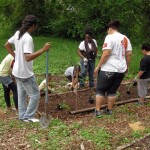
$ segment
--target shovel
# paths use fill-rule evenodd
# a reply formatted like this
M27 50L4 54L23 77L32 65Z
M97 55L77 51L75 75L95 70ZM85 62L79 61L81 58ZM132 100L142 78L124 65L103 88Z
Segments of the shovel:
M40 124L42 128L47 128L49 126L51 119L50 114L49 116L47 111L48 107L48 50L46 53L46 86L45 101L45 113L42 113L40 119Z
M76 74L76 78L77 82L76 80L77 84L77 89L75 93L76 95L76 109L77 111L77 107L78 97L78 90L77 92L78 88L78 84L79 78L78 80L79 74L79 70L77 70ZM74 81L73 80L73 82L74 82Z

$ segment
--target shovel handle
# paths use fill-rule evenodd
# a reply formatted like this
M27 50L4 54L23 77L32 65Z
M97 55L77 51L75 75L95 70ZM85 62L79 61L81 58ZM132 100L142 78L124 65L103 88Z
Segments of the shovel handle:
M46 51L46 87L45 100L45 113L47 116L47 111L48 97L48 51Z

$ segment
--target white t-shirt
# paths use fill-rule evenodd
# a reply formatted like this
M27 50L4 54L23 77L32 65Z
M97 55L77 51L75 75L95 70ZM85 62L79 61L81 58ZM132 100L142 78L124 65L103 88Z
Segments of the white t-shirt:
M8 54L3 60L0 65L0 76L4 77L10 75L11 73L11 65L14 59L14 57L10 54Z
M65 72L65 76L72 76L73 77L74 66L70 67L68 67Z
M15 45L15 50L16 52L15 57L15 61L12 73L13 75L19 78L28 78L34 75L33 70L33 61L30 61L28 62L25 60L24 53L33 53L34 51L34 47L33 40L29 33L27 31L18 41L19 31L18 31L7 41L10 43Z
M116 72L122 73L126 71L127 67L127 65L125 55L126 51L131 51L132 49L131 43L130 42L128 38L124 35L118 32L115 32L115 33L107 35L104 42L103 47L102 51L103 50L108 49L112 51L110 56L106 62L101 66L101 70L103 71Z
M82 51L86 51L85 45L85 41L82 41L79 46L79 49ZM97 44L96 40L94 38L93 40L95 44L97 48L98 47ZM89 48L91 49L91 43L88 43Z

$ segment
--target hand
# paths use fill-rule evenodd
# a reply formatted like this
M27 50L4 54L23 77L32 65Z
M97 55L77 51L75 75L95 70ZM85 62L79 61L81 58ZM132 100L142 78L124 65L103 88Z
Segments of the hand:
M48 51L51 47L51 44L49 42L45 43L45 44L42 49L43 49L44 52Z
M97 66L94 71L95 76L98 72L100 68Z
M84 62L88 62L88 60L85 56L83 59Z

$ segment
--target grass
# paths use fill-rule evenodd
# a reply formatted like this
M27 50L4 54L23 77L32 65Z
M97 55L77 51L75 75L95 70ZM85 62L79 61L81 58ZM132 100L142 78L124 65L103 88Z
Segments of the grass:
M9 130L11 131L16 130L18 131L26 128L30 131L31 130L30 134L26 135L26 139L31 145L33 149L38 149L40 150L45 149L54 150L58 150L62 149L63 150L67 149L67 146L73 143L77 144L81 141L90 141L95 144L95 149L113 149L110 140L114 134L106 129L98 127L94 127L94 124L98 125L102 123L95 118L89 121L89 126L84 126L82 120L72 122L71 121L69 125L61 120L57 119L52 119L50 126L47 130L41 130L38 124L25 124L15 120L8 120L7 122L3 122L3 119L0 119L0 136L2 136ZM78 46L80 42L78 41L58 38L44 37L34 37L35 49L37 50L41 48L45 42L51 42L52 47L49 52L49 72L53 74L63 75L66 68L73 65L79 63L80 59L77 53ZM139 46L138 48L133 47L133 54L130 68L129 73L125 78L133 78L138 71L140 59L142 57ZM45 62L46 54L42 54L41 56L34 60L34 72L37 74L45 74ZM126 143L131 141L131 137L134 138L139 138L144 134L136 132L128 136L124 135L118 136L118 144L122 143ZM115 113L125 113L129 115L129 120L136 118L135 114L128 111L127 104L117 109ZM0 62L7 55L7 51L5 50L4 43L8 40L5 38L0 38L0 45L1 49ZM113 115L112 117L108 116L101 117L101 119L106 121L111 124L118 122L118 118ZM3 97L3 91L1 83L0 86L0 108L5 109L5 105ZM150 132L150 128L146 128L145 132L147 133ZM62 107L68 108L66 105L62 104ZM99 54L101 49L101 46L99 46Z
M80 41L71 40L67 39L56 38L46 37L33 37L35 46L35 50L37 50L41 48L44 44L46 42L50 42L52 46L52 47L49 52L49 72L51 72L53 74L64 74L65 69L70 66L75 65L79 63L80 59L77 53L77 51ZM126 78L130 78L134 76L138 71L140 59L141 59L142 55L141 51L139 47L134 47L133 45L133 53L130 68L129 73L126 77ZM34 60L34 72L38 74L46 73L45 72L46 55L45 53L41 55L41 56ZM8 39L4 38L0 37L0 44L1 50L0 61L4 60L3 59L7 54L7 52L4 46L4 45L7 40ZM99 54L101 54L101 45L98 45ZM98 62L98 58L96 62L97 64Z

